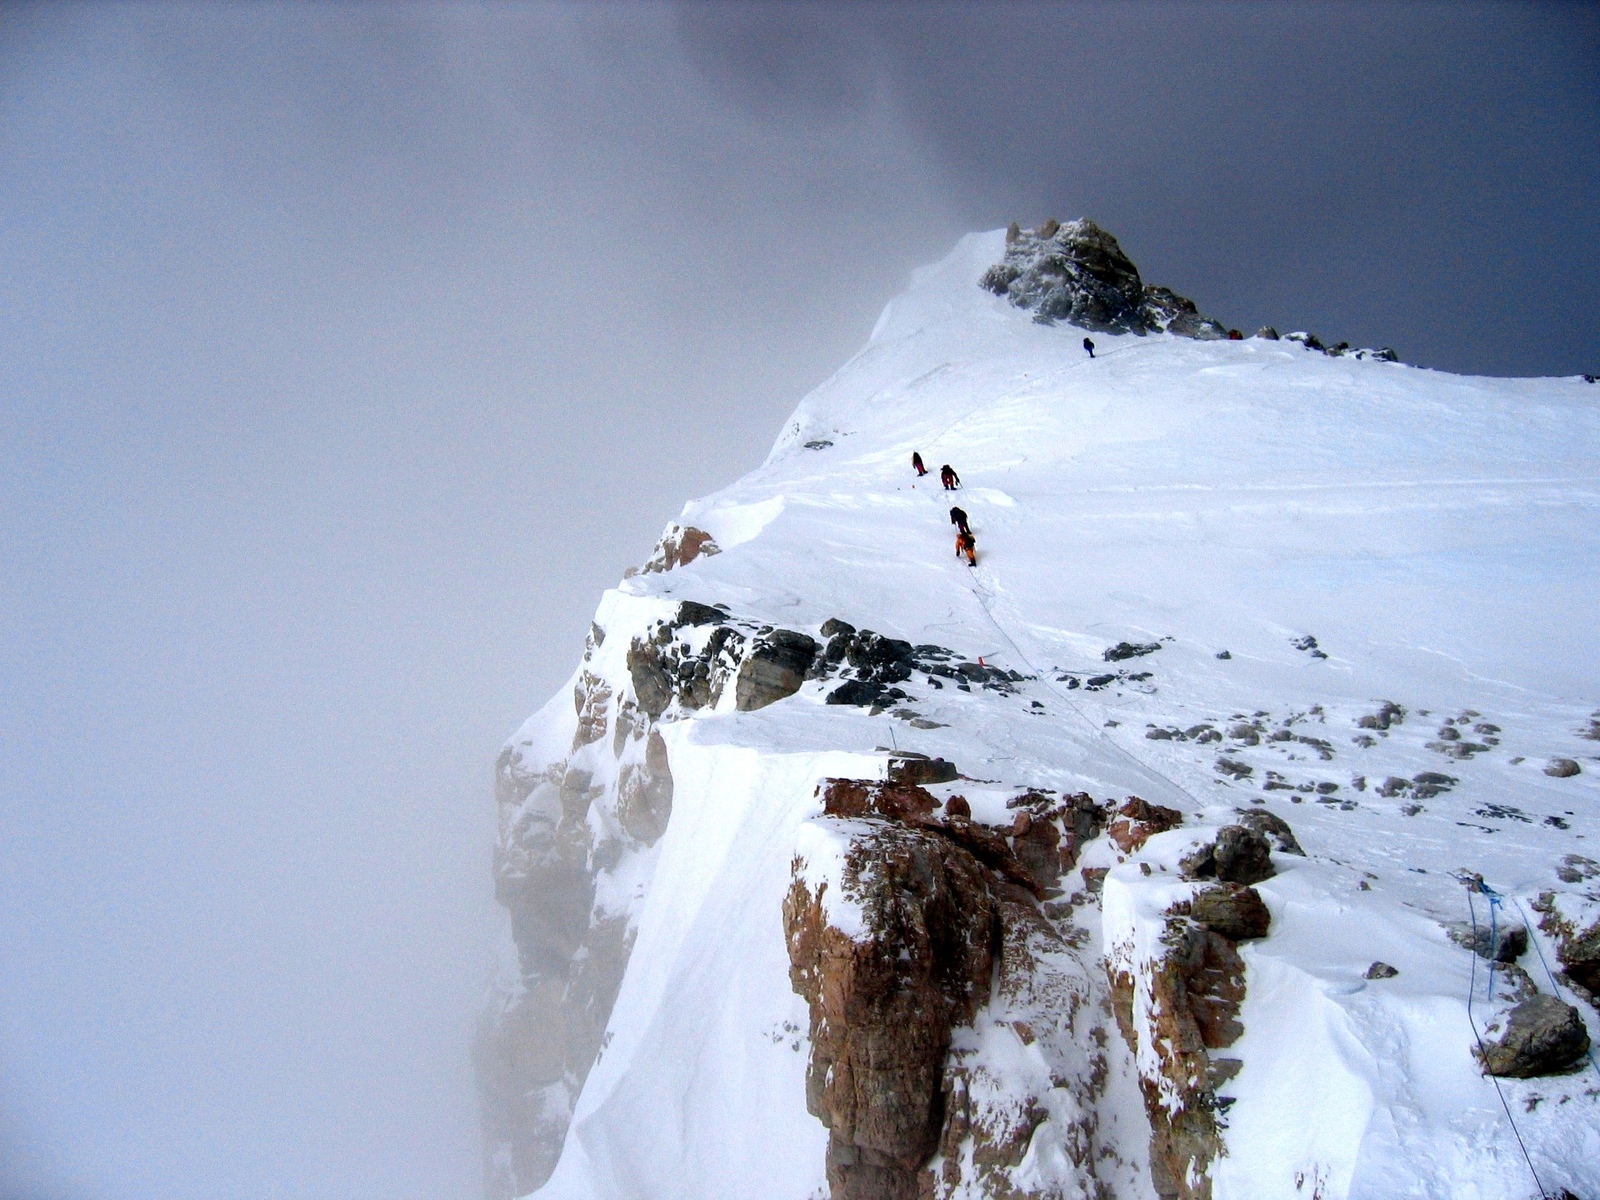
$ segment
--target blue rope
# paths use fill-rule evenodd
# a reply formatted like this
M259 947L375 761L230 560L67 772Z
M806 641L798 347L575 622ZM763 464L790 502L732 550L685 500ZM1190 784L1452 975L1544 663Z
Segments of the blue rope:
M1553 992L1560 999L1561 989L1543 954L1539 939L1533 934L1534 925L1518 899L1516 903L1530 932L1529 939L1533 944L1542 966L1545 971ZM1596 1073L1600 1076L1600 1064L1596 1060L1592 1041L1586 1055Z
M1475 986L1478 934L1478 929L1472 896L1473 890L1480 890L1491 899L1491 937L1493 929L1494 894L1480 879L1466 881L1469 915L1473 935L1471 953L1472 959L1467 1006L1469 1022L1481 1055L1485 1053L1481 1036L1474 1020L1472 1009ZM1489 1074L1516 1140L1535 1182L1541 1200L1549 1200L1549 1194L1544 1188L1531 1159L1506 1099L1498 1077ZM1493 960L1491 956L1490 981L1492 990Z

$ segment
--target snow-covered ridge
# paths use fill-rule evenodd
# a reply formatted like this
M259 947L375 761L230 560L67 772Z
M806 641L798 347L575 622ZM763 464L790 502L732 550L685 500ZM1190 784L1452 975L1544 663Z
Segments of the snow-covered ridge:
M1527 1159L1472 1051L1481 1032L1510 1001L1446 927L1489 916L1531 927L1520 966L1537 989L1575 1004L1596 1035L1585 935L1600 917L1596 624L1587 618L1600 568L1600 389L1582 380L1471 379L1271 340L1096 332L1096 355L978 283L1007 253L1005 231L969 236L887 307L865 348L799 405L764 465L720 493L686 505L657 567L607 592L572 684L514 736L502 758L497 886L512 916L520 964L480 1042L494 1187L557 1197L813 1197L824 1193L827 1131L806 1108L810 1012L791 986L782 910L797 852L817 884L849 853L819 821L822 778L884 779L893 751L945 757L966 777L927 788L940 804L961 795L977 823L1006 830L1021 789L1169 805L1185 824L1130 851L1095 838L1040 911L1052 934L1033 996L1074 995L1070 1038L1110 1030L1108 1045L1074 1058L999 994L953 1037L949 1070L986 1097L973 1113L1028 1112L1004 1178L1021 1195L1071 1194L1064 1116L1090 1102L1112 1195L1153 1195L1139 1073L1159 1065L1112 1022L1105 959L1132 969L1160 961L1185 847L1255 810L1285 818L1306 851L1254 886L1271 914L1269 934L1237 944L1244 971L1234 1076L1217 1084L1221 1153L1183 1191L1220 1197L1526 1196L1600 1192L1600 1075L1501 1080ZM784 679L784 630L825 658L831 620L1008 673L1004 691L914 666L868 704L827 703L844 674L814 676L760 707L740 707L738 680L760 645L776 645L765 680ZM953 557L947 495L909 469L910 454L958 469L980 559L974 571ZM968 1164L949 1194L977 1195L971 1143L938 1151ZM670 698L651 688L640 646L658 646ZM1099 1071L1094 1089L1067 1077L1053 1100L1051 1072ZM727 618L685 625L684 600Z

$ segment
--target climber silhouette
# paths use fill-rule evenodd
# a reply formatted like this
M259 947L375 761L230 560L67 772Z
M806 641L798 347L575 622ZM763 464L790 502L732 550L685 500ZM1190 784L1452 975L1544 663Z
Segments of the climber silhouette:
M1083 340L1083 346L1091 359L1094 359L1095 344L1087 335Z
M968 521L968 514L958 506L953 506L950 510L950 520L957 528L960 533L971 533Z
M960 487L961 483L957 474L949 464L944 464L941 468L940 475L942 484L945 490L954 490Z
M972 534L968 531L963 530L956 535L955 544L957 558L964 556L968 559L969 566L976 567L975 540Z
M914 451L912 455L912 466L919 478L928 473L919 452Z

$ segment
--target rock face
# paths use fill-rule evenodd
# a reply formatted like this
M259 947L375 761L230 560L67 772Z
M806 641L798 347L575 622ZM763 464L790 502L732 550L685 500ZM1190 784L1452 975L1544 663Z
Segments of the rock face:
M1238 1069L1237 1061L1211 1055L1232 1045L1244 1031L1236 1017L1244 996L1244 966L1230 938L1195 923L1180 913L1169 918L1157 955L1140 965L1113 961L1110 970L1115 1011L1124 1036L1141 1060L1140 1084L1151 1125L1150 1160L1152 1183L1162 1199L1209 1200L1211 1193L1208 1166L1222 1150L1216 1119L1216 1088Z
M1060 961L1069 950L1033 902L1039 874L1060 875L1064 843L1075 848L1079 833L1097 833L1101 807L1086 797L1055 801L1041 793L1024 793L1010 833L971 822L969 806L954 796L941 813L934 797L915 784L834 779L820 786L824 815L808 823L811 848L797 855L783 912L792 984L810 1009L811 1053L807 1076L807 1107L828 1128L827 1175L832 1200L913 1200L954 1194L965 1182L1008 1197L1056 1195L1022 1190L1013 1176L1051 1115L1073 1099L1066 1085L1017 1109L985 1100L996 1090L971 1050L952 1052L952 1031L972 1024L981 1011L1017 1006L1029 1014L1012 1036L1070 1044L1073 1019L1090 989ZM1093 1098L1084 1090L1069 1120L1048 1127L1082 1178L1092 1183L1095 1168ZM1079 1083L1085 1089L1094 1087L1092 1068Z
M1491 1075L1526 1078L1555 1073L1568 1067L1588 1051L1590 1040L1578 1010L1549 995L1536 995L1516 1005L1503 1020L1492 1023L1486 1033L1479 1056L1486 1073Z
M1103 886L1107 916L1107 969L1118 1024L1138 1063L1139 1082L1151 1128L1150 1157L1152 1183L1162 1200L1211 1200L1210 1163L1224 1151L1217 1114L1231 1102L1217 1093L1240 1069L1240 1060L1220 1055L1244 1033L1238 1015L1245 993L1245 968L1236 943L1269 935L1272 915L1250 882L1271 871L1269 847L1263 835L1242 825L1225 826L1184 860L1186 878L1204 877L1199 885L1158 883L1148 863L1119 865ZM1121 842L1137 849L1150 834L1150 805L1131 800L1120 812L1110 831L1114 838L1121 823L1128 832ZM1292 830L1274 816L1268 826L1281 841L1297 845ZM1154 824L1177 826L1159 814Z
M760 638L741 664L737 680L736 703L737 711L751 711L765 707L798 691L817 651L817 643L809 636L788 630L776 629Z
M1228 331L1217 322L1199 315L1194 303L1165 288L1144 286L1138 271L1111 234L1085 218L1064 224L1051 220L1031 231L1010 230L1004 259L983 275L980 285L1023 309L1031 310L1042 324L1064 321L1095 331L1140 334L1165 331L1193 338L1223 339Z
M1559 895L1546 891L1532 905L1540 913L1539 928L1555 940L1557 958L1571 982L1584 989L1591 995L1600 994L1600 919L1586 925L1583 918L1564 911ZM1578 856L1569 856L1569 863Z
M544 1183L555 1166L576 1096L596 1058L634 937L627 918L596 904L596 881L626 853L651 846L663 834L672 808L673 782L665 745L650 715L589 666L605 639L598 627L591 635L573 698L576 717L566 754L546 762L524 747L508 746L497 763L497 796L501 822L494 855L496 898L509 912L521 970L515 984L496 1000L479 1025L474 1048L486 1149L486 1193L494 1197L520 1196ZM589 818L595 807L607 810L611 835L599 840Z
M999 930L986 872L970 852L934 832L880 820L855 836L843 883L858 898L865 937L829 922L825 888L813 892L802 878L792 887L784 912L794 988L810 1003L812 1049L807 1078L807 1106L830 1131L827 1170L832 1200L916 1200L919 1170L937 1147L942 1126L942 1069L954 1025L970 1023L977 1006L987 1000Z

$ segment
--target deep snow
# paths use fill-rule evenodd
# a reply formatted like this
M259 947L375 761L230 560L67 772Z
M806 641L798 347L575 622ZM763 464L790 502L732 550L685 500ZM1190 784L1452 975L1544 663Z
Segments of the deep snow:
M595 620L609 635L590 668L621 681L627 639L684 598L811 634L829 617L1036 676L1013 696L915 686L901 716L823 704L822 684L756 713L704 712L664 727L676 786L669 830L600 900L637 922L637 939L601 1057L585 1084L548 1198L817 1196L826 1132L804 1109L806 1004L790 991L779 910L795 851L828 852L797 840L822 775L882 775L885 747L945 756L986 785L959 783L979 819L1001 820L1006 788L1031 785L1116 799L1134 792L1212 826L1258 801L1288 820L1310 857L1276 856L1280 874L1258 887L1274 915L1272 936L1242 947L1249 978L1216 1196L1518 1198L1538 1195L1494 1086L1474 1065L1466 1008L1473 955L1446 939L1443 923L1469 919L1459 870L1481 873L1514 913L1551 888L1579 906L1584 886L1557 882L1564 855L1597 857L1599 744L1580 736L1597 704L1594 586L1600 575L1600 389L1579 380L1466 378L1389 363L1322 356L1293 343L1100 335L1091 361L1072 327L1043 327L975 285L1004 249L1000 232L970 236L886 309L865 349L801 403L765 464L726 490L686 505L679 522L710 531L723 552L667 573L633 576L605 597ZM1600 1195L1600 1071L1501 1084L1545 1190ZM1111 867L1095 949L1141 919L1135 880L1102 843L1084 861ZM980 555L976 570L957 562L937 468L957 468ZM512 740L556 759L572 736L565 692ZM1106 1119L1132 1159L1142 1153L1142 1115L1125 1080L1113 1086ZM1161 643L1159 652L1108 664L1102 652L1118 642ZM1356 726L1385 700L1407 714L1385 731ZM1553 755L1576 759L1583 773L1554 779L1541 770ZM1390 786L1428 771L1457 780L1443 789ZM1399 968L1392 980L1362 978L1375 959ZM1133 1169L1118 1186L1131 1196L1149 1189ZM1149 738L1209 724L1221 735ZM1543 990L1552 988L1531 951L1523 962ZM1254 722L1256 745L1227 732ZM912 476L913 449L934 473Z

